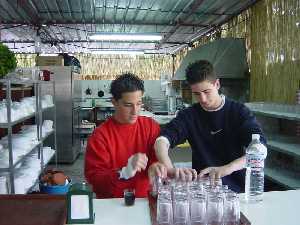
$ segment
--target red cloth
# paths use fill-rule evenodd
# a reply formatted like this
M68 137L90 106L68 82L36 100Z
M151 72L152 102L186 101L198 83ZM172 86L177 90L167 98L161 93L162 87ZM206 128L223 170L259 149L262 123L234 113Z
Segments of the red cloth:
M102 198L123 197L123 190L127 188L135 188L136 197L146 197L149 187L149 183L147 171L148 167L154 162L157 161L153 147L155 140L158 136L160 131L159 125L151 118L140 116L134 124L120 124L111 117L97 128L95 130L88 141L85 158L85 175L86 179L92 186L98 198ZM121 168L127 165L128 158L132 155L139 152L147 154L148 160L147 169L141 172L137 172L135 176L127 180L120 180L118 172Z

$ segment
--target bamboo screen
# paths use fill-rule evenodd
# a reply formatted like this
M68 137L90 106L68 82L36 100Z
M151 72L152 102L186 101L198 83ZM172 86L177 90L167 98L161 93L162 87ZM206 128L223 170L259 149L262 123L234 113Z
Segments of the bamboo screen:
M299 84L300 76L300 2L293 0L265 0L256 4L251 12L251 44L252 48L251 59L251 100L268 101L286 103L295 103L295 94Z
M75 56L77 57L81 63L82 68L81 73L85 79L89 79L112 80L118 75L124 72L131 72L137 75L142 79L147 80L159 80L162 73L167 74L172 73L172 57L169 55L151 55L133 56L121 55L109 56L111 57L100 55L83 54L79 54Z
M106 56L87 54L77 54L76 56L79 60L81 64L81 79L92 80L112 80L118 75L124 72L131 72L137 74L141 79L148 80L159 80L161 74L172 74L173 68L173 60L171 55L156 55L152 54L148 55L138 56L116 55ZM35 66L35 62L36 54L17 54L18 67L30 67Z
M258 2L255 6L236 17L221 27L220 31L215 31L209 35L197 41L193 46L200 46L214 40L219 37L228 37L245 38L247 54L247 59L250 69L250 101L266 101L295 104L295 93L300 87L300 22L300 1L272 0L264 0ZM186 55L185 51L179 54Z
M35 62L36 54L16 54L17 64L18 67L33 67L35 66Z

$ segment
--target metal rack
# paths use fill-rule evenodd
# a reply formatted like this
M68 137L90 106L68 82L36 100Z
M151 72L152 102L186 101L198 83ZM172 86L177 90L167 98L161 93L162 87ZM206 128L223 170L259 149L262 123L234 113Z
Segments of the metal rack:
M6 97L7 119L7 123L0 123L0 128L7 129L7 136L9 156L9 166L6 168L0 168L0 173L8 173L9 177L9 188L8 192L15 195L15 174L17 166L23 162L26 158L29 155L37 150L38 152L38 157L40 160L40 172L42 172L46 165L50 160L54 156L52 155L48 162L44 162L44 155L43 148L44 142L48 137L53 136L54 140L54 144L53 147L55 151L55 161L57 164L56 129L56 124L55 93L55 88L54 81L37 81L35 80L25 81L9 79L2 79L0 81L6 88ZM29 151L20 158L14 161L13 147L12 143L13 133L13 126L20 123L24 122L31 118L35 118L35 123L37 127L37 142L32 146L30 151ZM33 86L34 90L36 108L35 112L31 114L19 119L13 122L11 117L12 97L12 84L17 84L22 85ZM42 109L41 92L41 87L44 85L52 85L53 97L54 106ZM53 110L53 130L47 133L43 137L42 133L43 111ZM37 183L39 177L36 177L35 184ZM31 186L27 191L31 189Z
M300 179L299 181L300 171L299 167L300 159L300 138L294 133L293 128L296 122L300 120L300 105L291 105L274 103L260 102L254 103L246 103L246 104L254 114L255 113L258 120L263 127L267 137L268 155L265 168L265 175L270 179L288 189L296 189L300 188Z

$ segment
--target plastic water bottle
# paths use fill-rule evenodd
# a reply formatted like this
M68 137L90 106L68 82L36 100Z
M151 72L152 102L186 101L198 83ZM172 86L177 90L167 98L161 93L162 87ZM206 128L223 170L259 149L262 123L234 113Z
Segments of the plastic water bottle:
M250 203L262 201L263 200L264 184L264 159L266 158L267 152L267 148L260 141L260 135L258 134L252 134L252 140L246 150L246 169L245 192L245 200Z

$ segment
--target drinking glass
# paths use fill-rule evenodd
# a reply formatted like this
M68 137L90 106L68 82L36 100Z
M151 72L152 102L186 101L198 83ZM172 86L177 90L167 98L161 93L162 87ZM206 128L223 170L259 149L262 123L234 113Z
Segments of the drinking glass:
M153 181L151 193L152 196L156 196L158 195L158 191L160 187L162 184L161 178L159 176L155 176Z
M166 194L160 194L158 195L157 206L157 220L158 224L163 225L171 225L173 222L173 210L171 196L169 192L169 194L165 193Z
M209 194L208 192L207 207L207 225L220 224L222 224L223 220L223 196L221 193L211 192Z
M132 188L127 188L129 189L125 189L124 192L124 201L126 206L130 206L134 205L135 199L135 190Z
M188 197L187 193L181 192L183 193L177 192L175 193L174 194L174 205L173 203L174 209L173 211L174 215L174 225L188 225L189 223L189 206Z
M224 225L237 225L239 224L240 216L240 212L239 199L236 193L232 192L227 192L224 199L224 212L223 217Z
M198 182L204 185L209 185L210 184L210 180L209 176L202 176L204 177L199 177L197 178Z
M190 205L190 215L191 225L205 225L206 223L206 197L204 194L196 193L191 196Z
M220 186L218 187L222 186L222 179L220 178L210 178L210 185L212 186L217 187Z

